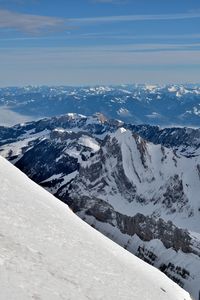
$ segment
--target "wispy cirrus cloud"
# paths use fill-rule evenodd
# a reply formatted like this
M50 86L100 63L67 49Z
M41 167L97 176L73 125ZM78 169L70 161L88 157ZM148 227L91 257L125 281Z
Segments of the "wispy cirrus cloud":
M7 29L22 32L34 34L40 33L44 31L61 31L67 29L71 29L77 26L81 26L93 24L100 24L116 22L134 22L147 21L178 20L189 19L200 18L200 12L172 14L157 14L135 15L107 16L98 17L78 18L69 18L71 19L56 17L52 17L48 16L27 14L15 12L7 9L0 9L0 30ZM102 1L109 1L107 0L99 0Z
M117 40L130 40L134 41L141 40L163 40L161 41L170 40L195 40L194 44L189 44L189 46L193 46L197 45L196 40L200 40L200 34L182 34L176 35L178 34L170 35L133 35L108 33L103 32L101 33L85 33L73 35L70 34L66 35L48 36L46 37L42 36L20 37L11 37L1 38L1 41L16 41L37 40L41 40L39 39L46 40L79 40L83 39L90 40L96 40L96 39L105 41L109 39L110 41L112 40L116 41ZM187 45L188 47L188 44L179 44L182 46Z
M196 39L200 39L200 33L182 34L161 34L163 35L158 34L140 35L142 34L133 35L135 34L119 33L121 34L114 32L91 32L93 33L88 32L90 33L85 33L81 34L80 38L93 39L97 39L95 38L101 39L120 40L140 40L145 39L165 40L172 40Z
M40 33L42 31L47 31L62 30L67 27L66 22L66 20L61 18L44 16L19 13L4 9L0 9L0 29L9 29L27 33L36 34Z
M200 12L192 13L186 13L166 14L154 14L134 15L130 15L112 16L100 17L80 18L71 18L70 20L71 22L86 23L101 23L120 22L127 22L146 21L152 21L171 20L180 20L189 19L200 18Z

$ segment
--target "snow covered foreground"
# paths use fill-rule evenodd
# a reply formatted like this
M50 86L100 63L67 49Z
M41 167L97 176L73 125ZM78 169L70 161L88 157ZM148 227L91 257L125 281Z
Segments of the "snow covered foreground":
M65 299L88 299L95 300L99 299L156 300L191 300L190 295L169 279L162 273L134 256L96 231L73 214L66 205L62 203L46 191L34 183L18 170L0 156L0 300L13 300L46 299L50 300Z

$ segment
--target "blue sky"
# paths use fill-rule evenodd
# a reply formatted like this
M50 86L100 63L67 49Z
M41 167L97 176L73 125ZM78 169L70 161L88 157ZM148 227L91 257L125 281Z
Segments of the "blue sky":
M1 69L0 86L23 85L33 84L40 85L46 84L51 85L85 85L131 83L169 83L200 82L200 0L73 0L0 0L0 63Z

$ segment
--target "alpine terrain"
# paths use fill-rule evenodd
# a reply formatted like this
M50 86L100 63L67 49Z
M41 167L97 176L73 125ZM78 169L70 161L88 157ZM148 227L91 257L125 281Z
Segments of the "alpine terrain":
M58 115L65 113L75 112L80 114L93 115L98 110L105 114L107 118L116 118L128 122L134 122L134 124L147 124L167 126L177 125L180 126L199 126L200 120L200 85L190 84L152 85L144 84L129 84L131 85L74 87L68 86L36 86L14 87L0 88L0 124L14 125L18 122L33 120L43 117Z
M0 154L6 158L25 173L33 180L64 202L68 204L75 213L92 226L140 258L159 269L190 293L195 300L199 300L200 284L200 173L200 129L173 127L169 128L147 125L134 125L113 119L108 119L100 113L89 117L71 113L58 117L48 118L33 122L16 125L12 127L0 127ZM57 203L51 209L53 217L57 215ZM124 267L125 273L129 278L129 268ZM44 217L47 223L52 221L52 217ZM68 219L66 214L66 221L59 221L67 224ZM55 225L53 231L60 231ZM64 258L69 257L66 251ZM139 299L148 299L143 296Z
M71 212L69 208L33 182L0 156L0 180L1 184L0 205L0 215L1 219L0 232L1 247L0 252L0 278L1 300L54 299L120 299L179 300L190 300L190 295L159 271L129 253L90 227Z

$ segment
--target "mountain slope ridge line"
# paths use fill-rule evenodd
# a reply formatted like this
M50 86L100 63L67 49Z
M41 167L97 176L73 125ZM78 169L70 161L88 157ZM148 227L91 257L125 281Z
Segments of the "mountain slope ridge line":
M1 215L0 236L3 245L0 250L0 269L1 279L0 286L2 299L21 300L29 298L54 299L62 299L67 295L71 299L79 299L84 300L90 298L96 299L102 297L108 300L112 297L116 299L128 299L140 300L144 298L162 300L191 300L189 295L159 271L138 259L87 225L70 211L68 207L60 202L50 194L34 183L13 166L0 157L0 175L2 192L0 196Z

